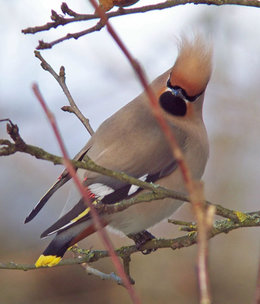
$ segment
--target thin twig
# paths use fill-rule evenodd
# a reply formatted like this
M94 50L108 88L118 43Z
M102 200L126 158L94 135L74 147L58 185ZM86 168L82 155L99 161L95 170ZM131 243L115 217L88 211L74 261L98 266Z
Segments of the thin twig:
M201 4L221 6L222 5L239 5L253 7L260 7L260 2L257 0L203 0L199 1L181 0L170 0L154 4L140 7L124 9L119 9L116 11L108 12L107 15L108 18L118 17L132 14L143 13L156 10L160 10L169 8L181 5L190 4ZM61 16L52 10L51 15L52 22L49 22L41 26L29 27L22 30L22 33L27 34L34 34L43 31L47 31L52 28L56 28L59 26L63 26L70 23L83 21L87 21L100 18L98 14L81 14L77 13L70 9L66 3L62 3L61 8L62 12L72 17L73 18L65 18Z
M69 102L70 106L70 111L74 113L79 119L85 127L91 136L94 132L89 122L89 119L84 116L79 109L76 104L66 84L65 77L65 68L62 66L60 69L59 75L57 74L51 66L41 55L39 51L35 51L34 53L36 58L37 58L41 61L41 65L43 69L49 72L56 80L62 89Z
M113 272L107 274L96 269L92 267L91 267L85 263L83 264L82 264L86 272L90 275L94 275L98 277L102 280L110 280L114 281L119 285L123 285L123 283L122 279Z
M123 283L122 279L113 272L109 274L107 274L96 269L92 267L91 267L86 263L82 263L81 266L89 275L93 275L97 276L103 280L112 280L116 282L117 284L122 285L123 285ZM79 253L80 249L76 243L74 246L69 249L73 254L75 259L81 259L82 257L83 256ZM125 270L125 267L124 268Z
M19 133L19 129L17 125L12 122L9 118L5 119L1 119L0 122L4 122L8 121L10 123L6 125L7 132L12 139L15 143L15 146L20 149L23 149L26 145L24 141L20 135ZM4 143L2 144L9 146L10 148L10 145L8 143L8 141L4 141Z
M109 238L105 229L103 229L103 224L96 210L89 197L88 192L86 187L84 187L79 179L73 166L70 161L64 145L62 140L54 117L47 107L47 106L36 84L33 84L33 90L35 95L42 106L47 117L48 117L61 150L66 168L73 179L84 200L86 204L90 209L91 215L97 230L108 251L112 261L117 271L121 277L125 287L128 291L133 303L141 303L135 292L129 280L119 259L115 253L113 246Z
M77 39L85 35L92 33L96 31L100 31L104 26L102 23L98 22L97 23L97 24L87 29L83 30L79 32L73 33L69 33L62 37L51 42L45 42L42 40L39 41L39 45L35 48L39 50L45 49L49 49L53 47L53 46L62 42L66 40L73 39Z
M168 223L171 223L175 225L183 226L187 227L191 227L195 229L196 227L196 223L192 222L180 221L181 220L168 219Z
M193 232L197 231L197 227L196 223L192 222L188 222L171 219L168 219L168 223L172 223L172 224L180 226L179 229L180 231Z

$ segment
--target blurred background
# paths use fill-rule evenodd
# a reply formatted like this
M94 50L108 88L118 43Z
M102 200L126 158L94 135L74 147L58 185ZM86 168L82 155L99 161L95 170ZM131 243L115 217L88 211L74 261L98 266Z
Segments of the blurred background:
M260 88L259 84L260 74L260 26L259 9L239 6L225 6L185 5L165 10L110 19L113 25L129 49L142 65L150 81L173 65L177 53L176 38L181 34L199 30L205 33L214 43L214 66L213 75L207 90L204 111L204 118L210 141L211 154L204 177L207 199L229 208L247 211L259 210L260 150ZM0 58L0 118L9 118L19 126L21 135L27 143L39 146L48 151L60 155L60 151L48 122L31 90L32 83L37 82L51 110L55 115L65 143L72 158L90 137L75 116L59 110L67 101L58 85L51 75L42 69L33 52L39 40L52 41L70 32L80 31L95 23L80 23L33 35L22 35L21 29L46 23L49 19L51 8L60 13L61 1L54 0L22 1L13 0L9 1L0 0L0 29L1 35ZM51 239L39 240L40 233L52 224L60 213L69 192L69 185L55 195L34 221L24 225L24 220L32 208L60 173L62 167L21 154L0 158L0 262L34 263ZM81 110L89 118L94 130L105 119L140 93L142 89L126 59L104 29L77 40L70 40L42 52L43 57L58 71L61 65L65 65L67 82L73 96ZM92 276L88 276L80 266L67 266L58 268L29 271L0 270L0 302L5 304L24 303L46 304L53 303L132 303L124 288ZM259 229L239 229L210 240L210 273L214 303L231 304L253 303L259 254ZM132 256L131 273L136 282L135 288L143 303L198 303L196 275L196 246L176 251L165 249L146 256L139 253ZM175 237L182 234L172 225L164 222L150 230L157 237ZM87 0L67 0L69 7L77 12L88 13L93 11ZM104 248L96 234L79 244L84 248ZM192 219L189 205L185 204L172 218L187 220ZM109 272L114 270L108 258L91 265L102 271ZM127 238L111 235L115 247L132 243ZM0 138L6 138L5 123L0 123ZM140 0L139 5L157 2Z

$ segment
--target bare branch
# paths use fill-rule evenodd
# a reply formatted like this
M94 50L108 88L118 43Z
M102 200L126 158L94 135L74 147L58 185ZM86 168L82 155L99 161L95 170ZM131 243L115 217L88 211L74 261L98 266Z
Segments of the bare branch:
M75 33L69 33L62 37L58 39L48 43L49 42L44 42L43 40L39 40L39 45L35 48L39 50L44 49L49 49L53 47L53 46L66 40L73 39L77 39L83 36L91 33L96 31L100 31L104 26L102 23L98 22L97 24L92 27L89 28Z
M198 280L200 292L200 304L210 304L211 302L210 284L208 268L208 234L213 224L215 210L214 206L208 206L204 203L205 201L204 197L203 184L199 181L193 191L195 191L191 194L196 196L193 199L193 208L197 222L198 240L197 268L198 272Z
M81 112L77 106L66 84L65 79L65 68L62 66L60 69L59 75L57 74L51 66L41 55L39 51L35 51L34 53L36 58L37 58L41 61L41 65L43 69L49 72L56 80L62 89L70 104L69 111L70 112L75 114L86 128L90 135L93 135L94 132L91 126L90 127L89 119L86 118Z
M188 233L187 235L183 236L173 239L154 239L146 243L143 247L143 249L151 249L170 248L174 250L186 247L189 247L197 243L197 235L196 231L193 233ZM250 227L260 227L260 217L257 213L249 217L245 221L237 223L230 220L220 220L215 222L209 234L209 238L212 238L222 233L227 233L233 230L241 228ZM99 260L103 258L109 257L109 253L105 250L87 250L73 247L75 248L70 249L81 256L80 258L70 259L64 259L57 265L52 267L58 267L66 265L72 265L86 263L91 263ZM11 262L7 263L0 263L0 269L21 270L32 270L37 269L34 265L18 264ZM128 258L133 254L139 252L135 245L130 246L124 246L116 250L115 251L117 255L123 259Z
M122 279L113 272L112 272L109 274L107 274L96 269L91 267L85 263L82 265L87 273L87 274L92 275L94 275L98 277L103 280L110 280L114 281L119 285L123 285L123 283Z
M118 202L112 205L98 205L97 208L104 208L105 212L113 213L121 211L135 204L142 202L147 202L158 199L169 197L190 203L190 200L187 195L168 189L152 183L148 183L127 175L123 172L116 172L98 165L89 158L84 157L84 162L74 160L70 160L74 168L81 168L87 170L96 172L119 180L128 183L132 184L144 189L150 190L151 192L144 193L132 198ZM64 163L62 157L49 153L38 147L26 144L22 147L13 143L8 140L0 140L0 156L4 156L11 155L17 152L20 152L28 154L37 158L51 162L56 165L63 165ZM227 209L218 204L214 204L208 201L205 202L209 205L213 205L216 209L216 214L229 219L235 222L243 222L249 216L257 212L243 213L239 211Z
M120 8L116 11L110 12L106 14L108 19L121 16L132 14L150 12L148 11L160 10L181 5L190 4L198 4L215 5L219 6L224 5L238 5L254 7L260 7L260 4L258 0L203 0L199 1L193 0L170 0L159 3L135 8L131 8L127 9ZM62 3L61 8L62 12L72 17L73 18L66 18L58 14L53 10L51 12L51 18L54 22L49 22L41 26L31 27L22 30L22 33L27 34L34 34L43 31L47 31L52 28L56 28L61 25L62 26L70 23L83 21L87 21L100 18L98 14L81 14L77 13L70 9L66 3ZM72 39L78 39L78 38L93 32L98 31L102 29L104 25L99 22L94 26L79 32L74 33L70 33L56 40L49 42L39 41L39 46L38 44L37 49L47 49L53 46L66 40Z
M188 222L177 220L172 219L168 219L168 223L172 223L172 224L180 226L179 229L181 231L192 232L197 231L197 227L196 223L192 222Z
M194 1L186 0L169 0L159 3L140 7L125 9L120 8L116 11L110 12L107 13L107 17L110 18L123 16L131 14L141 13L145 13L150 11L159 10L165 9L181 5L190 4L201 4L221 6L224 5L239 5L253 7L260 7L260 4L258 0L203 0ZM61 4L61 9L63 13L74 18L67 18L63 17L58 14L53 10L51 12L51 19L54 21L45 24L41 26L29 27L22 30L22 33L27 34L34 34L43 31L47 31L52 28L56 28L61 25L62 26L70 23L82 21L87 21L100 18L98 14L81 14L77 13L70 9L65 2Z
M63 159L67 170L72 178L78 189L86 204L90 209L92 219L99 234L108 251L112 261L117 271L121 277L125 287L126 287L130 297L135 304L141 303L135 292L128 278L120 261L116 255L111 241L108 236L106 230L102 228L104 227L103 223L89 196L87 187L84 187L76 173L76 172L70 161L57 126L55 119L51 112L49 110L36 84L33 84L33 90L35 95L42 106L45 113L49 120L52 127L58 143L63 155Z
M38 49L49 48L61 42L72 38L77 39L82 36L101 29L106 25L108 30L127 57L135 70L150 99L153 111L172 147L173 153L179 164L186 184L195 213L197 222L196 231L197 229L196 237L191 245L198 241L199 247L198 259L199 279L201 295L201 303L210 303L210 296L208 278L207 262L208 248L207 240L209 232L211 237L222 232L226 232L241 227L248 227L246 226L235 226L247 223L254 219L258 220L255 226L259 226L259 217L255 214L251 215L231 210L226 209L220 206L216 205L217 215L223 211L225 216L235 221L221 221L223 225L233 224L232 228L225 227L225 231L219 232L219 227L214 225L213 229L211 229L215 212L215 207L210 204L205 202L201 188L201 184L199 185L193 181L189 169L186 164L184 158L168 125L162 118L159 107L156 109L155 97L149 87L144 74L139 64L131 55L117 36L108 22L108 18L126 14L130 14L133 9L125 10L121 9L117 11L118 15L103 14L102 9L96 7L102 19L95 26L77 33L69 34L48 44L40 40ZM152 192L138 196L131 201L127 200L111 206L105 206L101 205L97 208L106 208L107 212L117 212L132 205L141 201L146 202L150 200L171 196L170 190L145 183L143 188L152 190ZM65 18L52 11L52 22L40 27L30 28L23 31L29 33L37 32L73 22L98 18L98 14L90 15L80 15L70 9L64 2L62 8L63 13L68 14L74 18ZM18 132L18 127L10 122L11 127L7 130L14 142L14 144L7 140L0 140L0 155L9 155L18 151L25 152L30 146L25 144ZM77 115L86 127L90 134L94 134L88 120L80 113L65 84L65 69L61 67L59 75L54 72L57 78L45 66L44 70L48 70L55 78L62 88L71 105L61 108L65 111L71 112ZM166 1L156 5L161 5L161 7L146 10L163 9L165 5L169 7L187 3L220 5L227 4L238 4L242 5L260 7L259 1L233 1L209 0L207 1ZM64 149L65 162L68 170L73 177L76 176L72 165L77 167L79 162L70 162L66 155L66 151ZM125 175L121 176L114 172L109 172L114 178L131 180L131 177ZM130 252L126 259L123 258L124 264L124 269L129 273ZM99 276L121 282L119 277L102 273ZM50 121L54 128L54 132L58 134L54 119L52 115L46 111ZM91 168L94 164L95 169L87 169L90 170L108 170L104 168L98 168L90 159L86 161ZM134 293L129 292L135 304L139 302ZM41 60L44 67L44 61L39 52L34 55ZM120 272L126 285L129 283L124 277L126 273ZM20 266L9 262L9 267ZM137 184L141 181L133 179L133 184ZM63 163L64 159L60 158L57 163ZM156 247L158 245L157 240L155 240ZM25 266L20 269L27 270ZM95 5L95 0L90 0ZM62 141L58 142L62 147ZM170 247L175 249L172 243ZM81 19L87 16L88 19ZM185 197L185 201L190 199ZM32 269L29 264L28 269ZM88 127L85 125L87 120ZM19 268L7 268L10 269L17 269ZM90 272L94 268L90 268ZM95 208L93 212L95 214Z
M82 263L81 265L87 273L88 274L97 276L103 280L112 280L116 282L118 284L124 286L122 279L113 272L109 274L107 274L89 266L87 263ZM69 250L74 254L74 258L78 258L76 259L82 258L82 256L79 251L81 250L76 243L75 245L70 248ZM125 263L124 264L124 269L126 274L129 275L129 272L126 272ZM131 284L134 284L134 281L129 277Z
M25 147L25 143L21 137L19 133L19 129L17 125L12 123L13 122L9 119L1 119L0 122L4 122L8 121L10 123L6 125L7 132L11 138L12 138L16 145L18 147L22 149ZM4 141L3 144L9 146L9 145L8 141Z

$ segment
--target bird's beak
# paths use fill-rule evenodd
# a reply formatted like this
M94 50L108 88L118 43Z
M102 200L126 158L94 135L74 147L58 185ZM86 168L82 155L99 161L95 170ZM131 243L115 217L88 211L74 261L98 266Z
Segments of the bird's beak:
M179 88L180 89L176 89L172 88L171 90L174 96L178 97L186 101L187 101L184 95L183 94L181 89Z
M202 92L194 96L187 96L186 92L181 88L170 88L171 92L172 90L173 95L177 97L182 99L186 104L191 103L192 103L198 99L200 95L204 92Z

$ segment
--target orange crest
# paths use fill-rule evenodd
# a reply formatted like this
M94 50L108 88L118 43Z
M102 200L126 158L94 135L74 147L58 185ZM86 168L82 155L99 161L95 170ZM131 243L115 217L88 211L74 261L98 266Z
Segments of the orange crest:
M171 73L170 80L171 85L181 87L190 96L194 96L204 91L206 87L211 75L212 65L212 48L211 44L207 45L206 46L206 42L201 38L203 37L196 35L192 42L185 37L182 38L179 44L179 53Z

